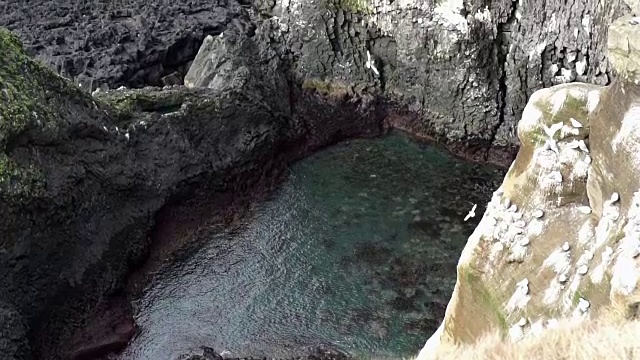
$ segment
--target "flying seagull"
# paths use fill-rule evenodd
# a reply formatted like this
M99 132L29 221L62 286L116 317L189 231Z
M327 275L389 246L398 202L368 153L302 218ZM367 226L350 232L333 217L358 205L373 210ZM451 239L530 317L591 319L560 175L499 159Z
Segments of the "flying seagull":
M477 205L478 204L474 204L472 208L469 212L465 217L464 220L465 222L469 220L471 218L476 216L475 209L476 211Z
M367 49L367 60L365 64L366 69L367 68L369 68L377 75L379 75L379 71L377 69L369 51Z

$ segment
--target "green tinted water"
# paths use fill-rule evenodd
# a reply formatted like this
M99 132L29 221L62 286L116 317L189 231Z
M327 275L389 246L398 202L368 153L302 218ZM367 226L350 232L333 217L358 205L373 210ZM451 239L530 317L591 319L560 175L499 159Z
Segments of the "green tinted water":
M398 358L415 355L439 324L455 282L455 268L460 252L480 217L492 190L498 187L502 174L490 168L461 162L432 147L416 143L400 135L392 135L381 139L353 141L330 148L294 165L288 178L280 188L237 228L223 233L212 231L208 244L179 264L167 264L150 285L138 303L140 310L136 317L142 331L120 358L127 359L149 359L172 358L201 346L209 346L219 351L226 350L237 356L261 356L283 357L306 354L314 346L334 347L365 358ZM474 203L479 203L478 216L465 224L463 218Z

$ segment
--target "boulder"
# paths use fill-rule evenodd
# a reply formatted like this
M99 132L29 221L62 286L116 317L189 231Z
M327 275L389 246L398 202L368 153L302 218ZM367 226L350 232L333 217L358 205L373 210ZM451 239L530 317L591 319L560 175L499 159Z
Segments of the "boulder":
M222 86L224 83L221 79L220 72L228 72L232 69L231 64L227 61L230 59L224 57L225 53L224 42L221 36L214 37L208 35L204 40L190 68L185 77L184 82L185 86L190 88L197 87L211 87L213 88Z

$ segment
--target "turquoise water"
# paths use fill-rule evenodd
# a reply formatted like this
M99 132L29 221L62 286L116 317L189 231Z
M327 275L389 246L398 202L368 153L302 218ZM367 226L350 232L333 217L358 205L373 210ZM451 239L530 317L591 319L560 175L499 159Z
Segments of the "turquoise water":
M165 264L136 303L140 332L120 359L169 359L204 345L238 356L258 356L281 357L303 355L316 346L335 348L366 358L398 358L415 355L439 324L455 282L455 265L466 240L479 220L492 190L498 186L502 173L491 168L461 162L433 147L423 145L397 134L380 139L353 141L335 146L295 164L284 184L237 227L224 231L201 229L211 240L180 263ZM477 217L468 222L462 220L474 203L479 204Z

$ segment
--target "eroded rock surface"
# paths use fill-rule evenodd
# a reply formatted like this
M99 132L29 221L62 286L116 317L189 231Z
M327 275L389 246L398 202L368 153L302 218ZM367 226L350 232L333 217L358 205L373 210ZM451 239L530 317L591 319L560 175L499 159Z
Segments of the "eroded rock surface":
M606 87L584 84L567 84L537 91L530 99L518 127L521 148L501 187L496 191L481 222L467 243L458 265L458 280L443 323L421 352L419 359L436 358L437 347L461 343L469 344L498 329L513 342L554 325L557 319L568 317L590 318L614 299L625 298L638 293L638 280L640 276L640 184L638 150L640 135L640 89L630 68L636 64L638 54L633 50L613 56L612 63L620 75L612 85ZM621 48L616 37L640 38L640 26L629 15L615 22L610 31L610 51L617 52Z

